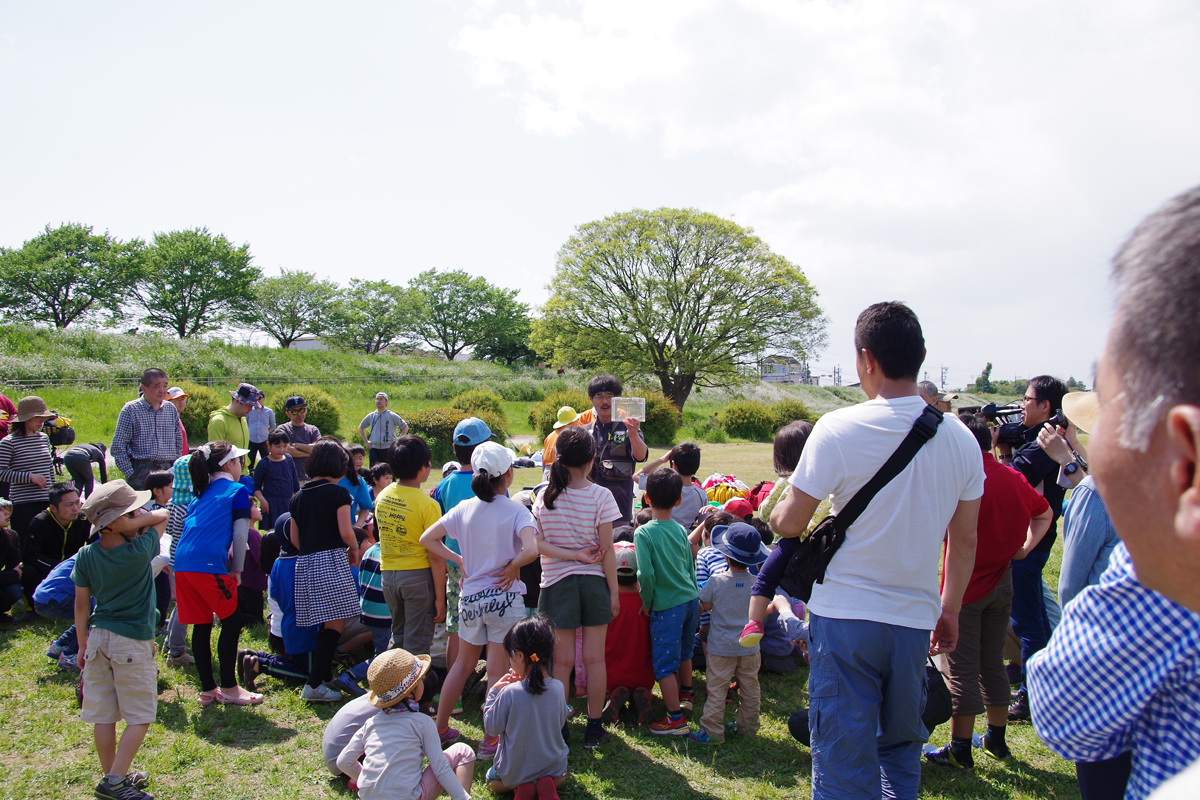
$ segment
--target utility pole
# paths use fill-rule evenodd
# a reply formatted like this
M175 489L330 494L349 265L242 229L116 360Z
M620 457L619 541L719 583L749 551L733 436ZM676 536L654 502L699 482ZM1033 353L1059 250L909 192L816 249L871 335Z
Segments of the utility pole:
M842 384L840 365L835 365L833 372L834 384L836 386L841 386Z
M948 369L942 365L941 370L941 374L940 387L945 390L946 387L946 380Z

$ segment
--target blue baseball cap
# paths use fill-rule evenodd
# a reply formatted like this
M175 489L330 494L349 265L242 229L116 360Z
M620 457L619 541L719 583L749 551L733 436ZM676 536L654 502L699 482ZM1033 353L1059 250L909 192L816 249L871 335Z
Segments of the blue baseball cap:
M736 522L726 526L717 526L712 530L711 545L724 555L738 562L749 566L763 563L769 555L769 551L763 543L760 533L752 526L743 522Z
M468 417L458 423L453 433L453 443L462 446L470 446L477 445L492 438L493 434L488 426L481 419L474 417Z

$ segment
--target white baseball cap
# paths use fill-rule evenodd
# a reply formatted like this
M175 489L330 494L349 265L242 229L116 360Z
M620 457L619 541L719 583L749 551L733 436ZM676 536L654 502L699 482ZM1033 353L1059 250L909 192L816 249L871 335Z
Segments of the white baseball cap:
M471 464L474 471L483 472L493 478L503 475L514 465L515 457L510 449L493 441L485 441L476 446L471 458Z

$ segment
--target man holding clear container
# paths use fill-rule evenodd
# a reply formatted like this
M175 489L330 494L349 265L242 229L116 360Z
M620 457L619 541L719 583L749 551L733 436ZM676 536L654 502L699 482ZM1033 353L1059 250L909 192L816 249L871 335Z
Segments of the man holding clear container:
M636 416L628 416L620 420L613 420L613 400L622 394L623 387L619 379L609 373L592 377L587 390L595 413L595 420L582 426L592 434L596 447L591 479L595 483L606 488L612 493L622 515L621 520L614 522L614 527L631 522L636 464L647 460L649 452L640 429L641 422Z

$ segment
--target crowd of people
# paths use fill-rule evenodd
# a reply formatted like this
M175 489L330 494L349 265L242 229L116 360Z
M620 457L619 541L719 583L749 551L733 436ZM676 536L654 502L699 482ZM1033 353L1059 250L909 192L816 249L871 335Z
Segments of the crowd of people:
M1008 760L1008 723L1029 720L1050 749L1075 763L1082 797L1168 800L1200 796L1200 375L1195 320L1200 304L1200 188L1174 199L1142 223L1114 259L1116 314L1096 370L1095 393L1073 392L1051 375L1030 379L1017 424L1004 431L983 413L949 414L955 396L916 382L926 350L918 317L901 302L878 303L861 312L854 333L857 372L868 401L783 427L774 438L774 482L719 505L700 486L701 447L685 442L651 463L638 418L613 413L621 381L599 374L588 383L591 410L560 409L536 488L516 490L515 455L476 417L458 424L436 489L423 490L434 468L429 442L414 436L381 392L351 445L308 425L304 397L288 397L280 426L255 386L243 383L211 417L206 443L189 447L180 417L188 398L159 368L144 371L138 397L121 408L112 442L75 447L66 456L73 482L56 481L44 426L54 416L39 396L1 400L0 612L27 603L31 614L74 622L46 650L62 669L81 669L82 719L93 725L101 770L96 797L142 800L151 778L132 764L157 711L156 637L170 669L195 669L199 704L260 705L259 676L294 682L306 702L346 702L325 728L322 760L363 798L469 796L477 760L492 760L483 778L491 791L552 799L567 779L573 693L584 701L583 748L600 748L619 719L705 746L758 734L763 670L789 672L807 660L809 705L792 715L788 728L811 751L814 798L916 798L923 769L970 769L979 755ZM472 747L451 724L480 660L486 661L482 740ZM949 742L928 742L933 695L949 691ZM1063 559L1057 598L1042 576L1062 519ZM241 648L243 626L269 621L269 653ZM109 455L124 479L108 480L103 468ZM706 688L702 706L693 681L702 672ZM940 674L924 669L930 656L939 656Z

